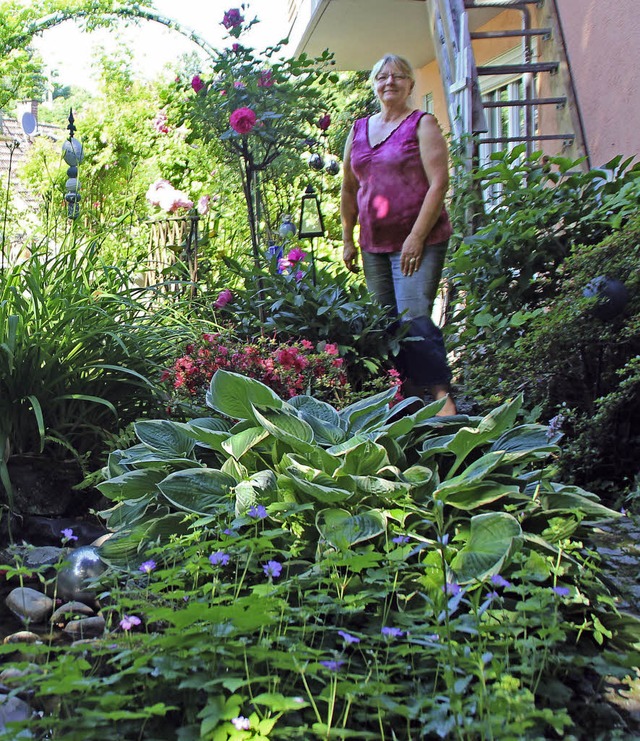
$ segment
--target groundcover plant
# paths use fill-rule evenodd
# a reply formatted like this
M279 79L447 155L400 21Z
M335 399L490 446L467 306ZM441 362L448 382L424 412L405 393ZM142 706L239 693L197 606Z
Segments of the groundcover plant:
M100 489L114 504L104 515L114 534L100 549L111 568L96 587L108 628L103 638L64 646L40 644L0 647L21 675L12 679L14 695L27 692L37 715L25 725L35 737L67 739L296 739L541 738L580 737L581 716L566 709L575 702L573 674L625 674L635 661L636 624L616 610L614 600L598 577L596 560L579 539L589 525L617 516L586 491L552 482L545 462L557 452L557 435L544 426L518 424L519 398L506 403L484 417L434 417L441 401L404 417L412 398L390 409L393 389L338 410L307 395L285 401L257 380L221 370L213 376L207 400L214 414L185 423L149 419L136 424L137 445L112 453Z

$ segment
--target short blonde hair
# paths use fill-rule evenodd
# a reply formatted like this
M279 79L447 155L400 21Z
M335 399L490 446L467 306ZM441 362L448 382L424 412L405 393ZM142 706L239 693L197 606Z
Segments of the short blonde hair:
M415 84L415 78L412 66L410 64L406 58L393 54L385 54L381 59L376 62L371 71L369 80L371 85L375 88L376 77L386 65L392 65L396 67L411 80L412 84Z

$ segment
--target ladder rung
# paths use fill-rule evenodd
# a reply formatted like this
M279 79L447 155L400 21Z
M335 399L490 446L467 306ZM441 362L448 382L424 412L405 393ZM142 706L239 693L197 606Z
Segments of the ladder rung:
M565 97L551 97L547 98L536 98L525 100L489 101L483 101L483 108L522 107L530 106L547 105L554 104L560 106L565 106L567 101Z
M489 7L516 7L531 4L539 4L541 0L464 0L464 4L465 8L470 9Z
M516 37L547 36L551 36L552 32L550 28L543 28L539 29L526 29L516 30L476 32L471 32L470 36L472 40L491 39L499 38Z
M573 141L575 138L575 134L571 133L572 134L561 134L529 136L484 138L480 137L478 139L478 144L501 143L533 142L538 141L563 140L567 141L569 140Z
M481 66L477 67L477 75L483 75L518 74L542 72L556 72L559 66L559 62L538 62L540 63L493 65Z

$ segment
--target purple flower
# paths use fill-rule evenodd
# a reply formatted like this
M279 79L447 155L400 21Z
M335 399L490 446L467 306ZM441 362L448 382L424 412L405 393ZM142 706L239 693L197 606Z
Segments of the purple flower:
M250 720L242 715L232 719L231 722L237 730L250 730L251 726Z
M263 570L266 576L273 578L278 578L282 571L282 564L275 560L271 560L263 565Z
M348 644L356 644L360 642L360 638L359 638L341 630L337 632L344 640Z
M251 507L248 511L248 515L253 518L258 519L265 519L267 516L267 511L264 505L255 505Z
M205 84L199 76L195 75L191 81L191 86L193 90L197 93L204 88Z
M549 420L549 422L546 434L547 440L553 439L556 435L560 433L562 426L565 421L563 415L559 414Z
M119 624L122 630L127 631L131 630L135 626L139 626L141 623L141 619L136 616L129 616L125 614L121 619Z
M460 585L454 582L447 582L443 587L443 592L449 596L455 596L459 594L461 590Z
M223 534L228 536L231 537L236 537L238 533L230 528L227 528L223 530Z
M216 566L220 565L225 566L229 563L230 559L229 555L223 551L219 550L209 556L209 560L212 565Z
M149 574L155 569L157 565L154 560L149 560L144 562L139 566L139 570L144 573Z
M557 595L563 597L569 596L570 592L570 588L560 586L552 587L552 591Z
M219 294L214 304L214 308L219 309L224 308L228 304L232 302L234 298L233 292L229 289L223 289Z
M320 118L317 123L318 128L322 131L326 131L329 127L331 123L331 118L329 114L326 114Z
M392 542L398 544L404 544L408 542L409 542L409 537L405 535L398 535L392 539Z
M230 125L233 130L242 135L248 134L255 126L257 121L257 116L254 110L247 107L240 107L232 112L230 116Z
M493 574L490 579L491 583L495 586L502 587L511 587L512 585L511 583L499 574Z
M449 539L449 535L450 534L446 533L445 534L441 536L437 536L436 541L437 542L444 546L448 545Z
M74 535L73 530L74 529L68 528L61 530L61 534L63 537L64 541L77 541L78 537Z
M381 629L381 634L393 638L397 638L402 637L406 634L401 630L399 628L386 626Z
M319 662L319 663L325 667L330 671L334 672L338 672L342 666L345 662L341 660L324 660Z

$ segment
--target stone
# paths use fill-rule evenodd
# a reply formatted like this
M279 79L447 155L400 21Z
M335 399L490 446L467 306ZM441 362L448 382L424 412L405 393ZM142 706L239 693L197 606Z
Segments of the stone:
M50 546L44 546L42 547L36 547L27 549L24 555L23 563L28 568L37 569L43 566L54 565L62 560L64 549L62 548Z
M77 601L73 601L65 603L55 610L50 619L50 622L54 624L63 624L67 622L71 619L78 616L85 616L90 617L95 615L95 611L89 606L84 603Z
M50 598L34 589L27 587L19 587L12 590L6 598L6 604L9 609L15 615L26 624L31 622L38 623L43 622L48 615L52 612L54 605L54 601Z
M3 643L6 644L31 643L35 643L39 642L40 638L38 635L30 631L20 631L9 635L4 638Z
M69 621L62 632L74 639L96 637L103 635L106 624L103 616L96 616Z
M8 696L0 696L0 733L7 732L7 724L13 722L21 722L29 720L33 714L33 709L24 701L16 697ZM16 739L27 738L32 738L32 735L27 729L12 737Z

